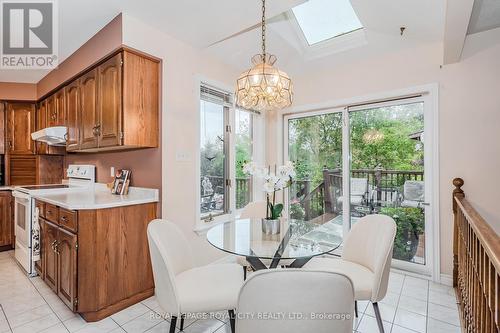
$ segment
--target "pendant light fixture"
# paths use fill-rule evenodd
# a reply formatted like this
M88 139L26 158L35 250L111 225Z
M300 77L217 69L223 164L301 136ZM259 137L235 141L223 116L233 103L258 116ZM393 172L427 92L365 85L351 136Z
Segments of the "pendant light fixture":
M288 75L284 72L273 66L278 58L266 52L266 35L265 0L262 0L262 54L258 54L252 57L252 62L254 66L240 75L237 81L236 96L236 104L243 108L255 111L270 111L284 108L290 106L293 98L292 83Z

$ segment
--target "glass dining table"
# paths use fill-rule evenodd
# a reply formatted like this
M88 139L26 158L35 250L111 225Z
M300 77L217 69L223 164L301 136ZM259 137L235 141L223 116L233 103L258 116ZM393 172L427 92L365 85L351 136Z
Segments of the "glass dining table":
M282 219L280 223L280 233L272 235L262 232L262 219L237 219L212 227L207 233L207 241L218 249L231 254L245 257L254 270L258 270L278 267L281 260L292 261L287 267L299 268L306 264L312 257L333 252L342 244L342 237L335 225L326 224L318 224L306 221L290 219Z

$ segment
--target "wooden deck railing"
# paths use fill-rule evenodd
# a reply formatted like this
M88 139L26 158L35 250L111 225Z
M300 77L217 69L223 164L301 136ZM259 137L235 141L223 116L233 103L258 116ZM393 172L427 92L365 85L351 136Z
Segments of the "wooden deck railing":
M500 311L500 237L477 212L465 198L465 194L461 188L465 182L461 179L457 178L452 181L455 187L453 194L454 231L453 254L454 258L453 283L456 289L459 305L462 326L465 332L483 333L482 332L499 333Z

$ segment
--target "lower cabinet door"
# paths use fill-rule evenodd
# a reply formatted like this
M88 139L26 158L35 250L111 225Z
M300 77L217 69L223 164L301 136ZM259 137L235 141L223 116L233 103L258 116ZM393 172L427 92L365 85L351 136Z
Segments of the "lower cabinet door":
M75 301L77 293L77 286L76 282L77 272L77 251L76 247L77 243L77 236L60 228L58 235L58 244L57 248L58 256L58 269L57 292L62 301L68 305L75 312L77 305Z
M58 258L57 251L56 247L58 238L58 227L44 220L42 220L43 225L42 229L44 233L42 237L43 251L43 260L45 265L44 276L46 284L57 293Z

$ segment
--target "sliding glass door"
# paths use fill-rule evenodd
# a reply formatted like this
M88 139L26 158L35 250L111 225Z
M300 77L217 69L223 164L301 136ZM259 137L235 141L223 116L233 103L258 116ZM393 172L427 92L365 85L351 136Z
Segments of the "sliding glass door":
M342 109L318 113L309 113L288 119L286 128L287 136L287 159L294 162L297 173L296 180L291 187L288 194L288 210L290 218L307 220L327 225L336 238L342 239L343 233L342 202L333 199L342 197L342 180L341 171L343 160L343 116Z
M309 112L285 117L285 159L295 162L297 170L297 181L288 194L288 210L290 217L311 220L325 225L339 237L343 237L360 218L369 214L387 214L395 220L398 228L394 246L393 266L419 272L429 273L429 244L431 244L430 209L427 199L429 192L427 184L427 172L431 166L431 159L426 156L426 145L432 144L428 138L425 119L426 115L425 100L421 97L369 105L354 106L317 112Z

